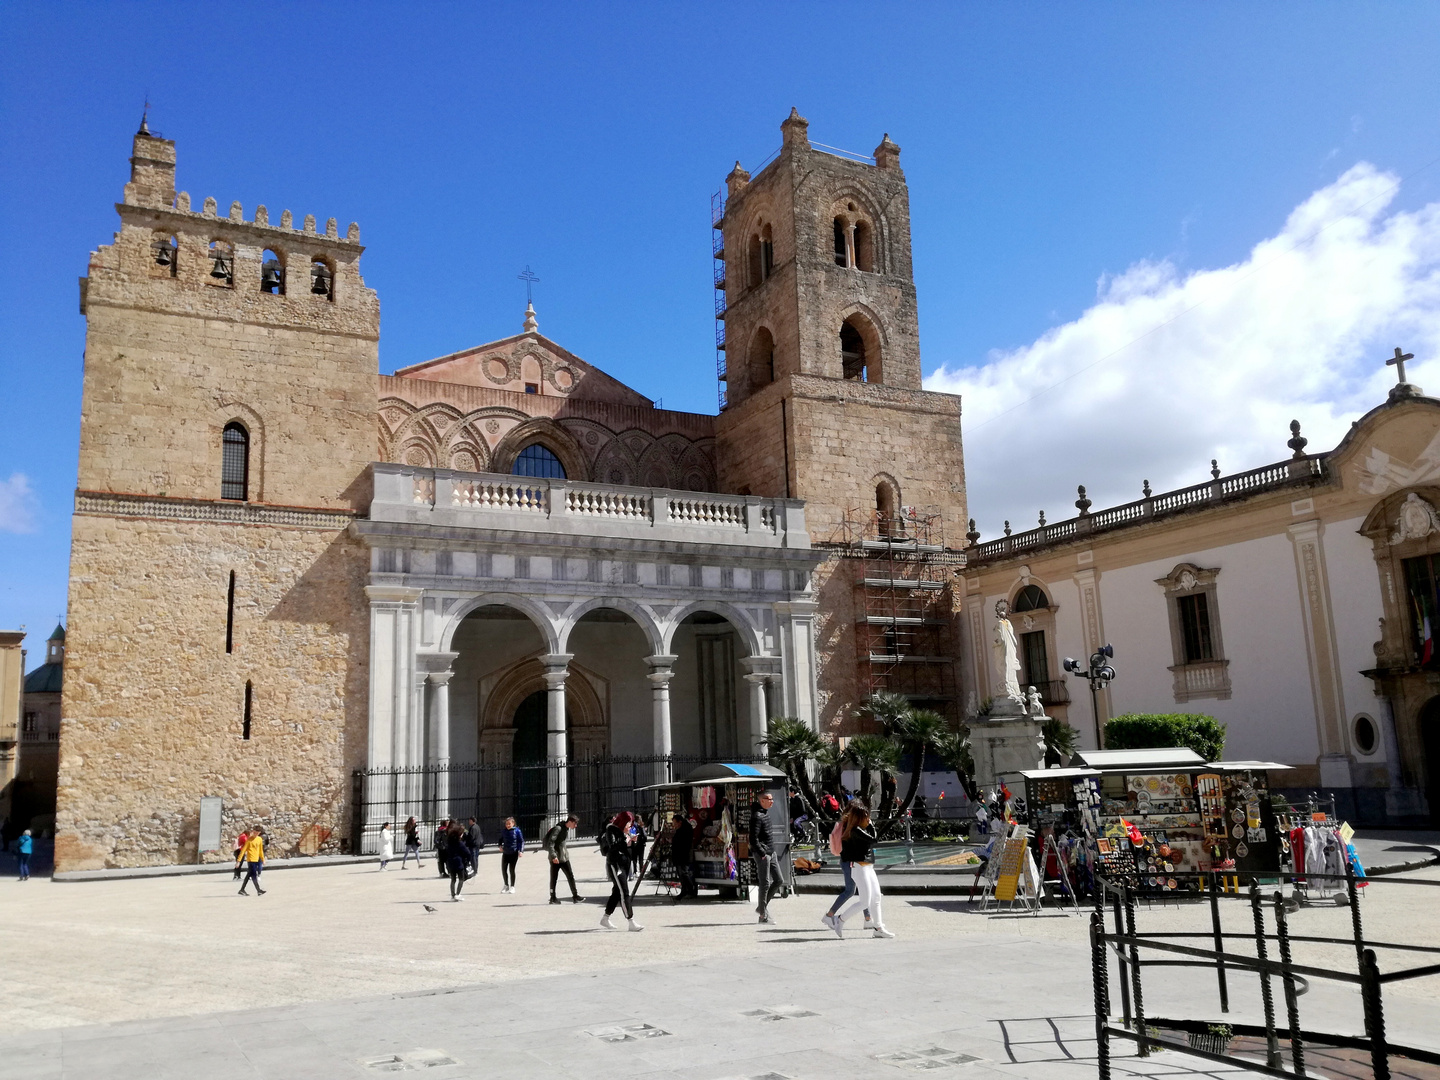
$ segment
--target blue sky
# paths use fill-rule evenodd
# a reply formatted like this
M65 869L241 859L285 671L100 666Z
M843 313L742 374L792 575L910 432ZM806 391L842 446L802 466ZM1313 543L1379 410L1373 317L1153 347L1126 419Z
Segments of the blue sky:
M708 202L736 158L753 166L779 145L778 122L798 105L815 140L868 154L886 131L901 145L911 192L923 362L931 385L965 393L972 511L990 537L1005 516L1065 516L1077 481L1101 504L1130 497L1142 474L1160 487L1200 480L1217 452L1229 472L1285 456L1282 415L1302 416L1319 449L1384 389L1372 374L1395 332L1420 343L1414 381L1423 383L1440 305L1433 297L1440 173L1440 9L1431 4L787 5L6 5L0 14L0 552L0 624L45 636L64 607L84 328L75 286L90 251L113 234L130 141L148 93L152 126L178 142L180 189L204 197L361 223L366 281L380 292L383 371L519 331L527 262L541 276L535 301L544 333L671 408L715 410ZM1395 270L1341 328L1276 296L1281 278L1343 299L1379 266ZM1155 384L1225 387L1222 397L1145 398ZM1249 373L1266 373L1252 409L1232 409ZM1301 207L1321 216L1325 259L1305 219L1286 224ZM1173 334L1135 346L1159 319L1174 320Z

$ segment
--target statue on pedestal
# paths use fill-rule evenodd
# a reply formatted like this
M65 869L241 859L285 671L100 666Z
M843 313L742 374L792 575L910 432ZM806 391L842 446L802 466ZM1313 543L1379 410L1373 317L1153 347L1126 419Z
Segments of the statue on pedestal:
M995 618L992 648L998 684L1002 691L996 695L991 708L992 714L1024 714L1026 705L1019 683L1020 666L1017 638L1013 627L1008 617L1009 610L1007 601L1002 599L995 606Z

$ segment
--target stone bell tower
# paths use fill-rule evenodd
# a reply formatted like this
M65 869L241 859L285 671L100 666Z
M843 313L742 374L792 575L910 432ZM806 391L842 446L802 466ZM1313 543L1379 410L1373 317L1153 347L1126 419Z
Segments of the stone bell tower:
M916 294L912 271L908 192L897 145L885 136L870 159L858 160L809 143L807 122L794 109L782 125L780 152L752 177L738 163L727 179L727 201L720 223L724 259L726 403L717 420L718 469L722 491L803 498L812 541L831 552L812 577L821 725L834 734L854 733L856 703L878 689L905 694L914 703L957 715L953 571L963 560L966 513L959 398L922 390ZM893 554L897 537L905 539L905 567L875 561Z
M727 178L727 200L722 221L725 296L726 404L717 424L721 486L725 490L806 498L812 535L822 541L848 511L897 513L902 506L934 507L958 547L966 530L958 398L922 391L916 294L912 271L908 190L897 145L885 136L869 160L859 161L811 145L806 121L794 109L781 126L783 141L779 154L753 177L738 164Z
M368 633L364 548L347 530L368 503L368 466L376 454L378 300L360 278L359 226L294 222L288 209L272 224L263 205L248 219L237 201L222 215L212 197L196 209L175 186L176 146L141 123L113 241L94 250L79 293L87 324L77 487L72 535L67 672L63 693L55 858L57 870L198 861L200 799L222 798L224 832L262 824L279 851L324 847L327 836L345 836L349 773L366 760Z

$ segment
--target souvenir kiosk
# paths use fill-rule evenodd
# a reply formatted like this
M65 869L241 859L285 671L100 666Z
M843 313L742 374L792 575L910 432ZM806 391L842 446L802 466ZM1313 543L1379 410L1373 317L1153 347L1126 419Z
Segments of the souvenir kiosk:
M1196 879L1172 875L1217 870L1239 875L1279 874L1282 844L1269 793L1269 771L1291 768L1281 763L1253 761L1208 762L1188 748L1076 752L1070 768L1024 771L1030 823L1038 831L1047 824L1089 838L1098 873L1138 879L1142 889L1166 892L1199 888Z
M636 789L656 793L657 831L645 879L676 885L680 876L670 854L675 814L688 815L694 826L692 862L697 889L715 890L721 899L747 899L756 874L748 843L751 809L763 792L769 791L775 799L769 813L787 896L794 885L789 848L788 794L786 773L772 766L731 763L716 763L699 766L680 781Z

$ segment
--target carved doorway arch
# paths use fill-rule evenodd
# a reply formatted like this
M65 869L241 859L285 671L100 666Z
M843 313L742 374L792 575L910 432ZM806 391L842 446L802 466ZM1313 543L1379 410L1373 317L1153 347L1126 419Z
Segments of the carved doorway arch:
M483 762L512 763L516 735L515 718L522 705L535 693L545 691L544 666L537 656L531 656L481 680L479 689L478 742ZM571 662L566 687L567 750L572 761L607 754L610 746L608 683L596 674Z

